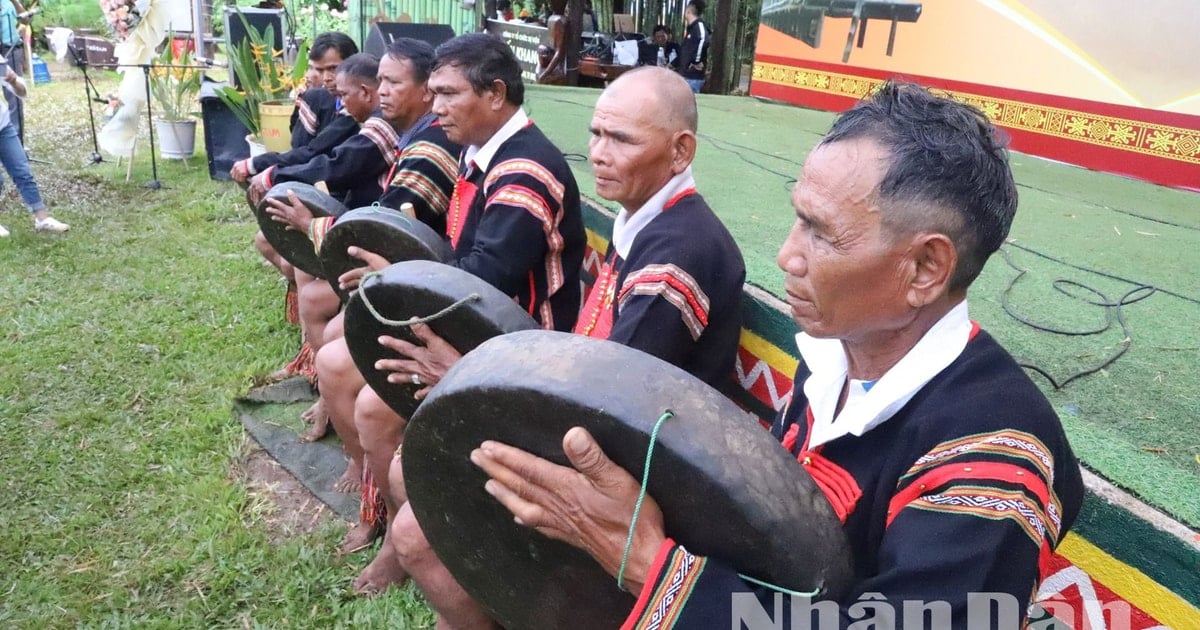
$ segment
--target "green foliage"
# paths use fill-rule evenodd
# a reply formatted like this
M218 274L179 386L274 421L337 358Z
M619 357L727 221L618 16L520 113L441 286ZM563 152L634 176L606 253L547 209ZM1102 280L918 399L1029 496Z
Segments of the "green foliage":
M33 17L34 30L55 26L76 29L105 29L105 24L102 12L96 0L44 0L38 4L43 12Z
M330 31L349 32L349 23L344 3L340 3L335 0L328 2L324 0L298 0L296 14L296 37L310 42L320 33Z
M225 86L217 91L217 95L251 133L256 136L261 132L261 121L258 107L261 103L289 98L294 88L301 85L308 65L308 42L303 43L298 52L296 62L290 69L283 64L281 51L273 50L274 29L271 25L261 30L251 25L240 11L236 14L245 27L247 37L228 52L233 75L241 86Z
M152 95L159 110L161 119L169 121L182 121L196 114L192 108L201 83L201 71L196 68L187 67L192 65L192 56L188 46L183 46L178 56L174 55L173 45L174 35L172 31L163 45L163 49L153 61L154 67L150 71L150 85Z

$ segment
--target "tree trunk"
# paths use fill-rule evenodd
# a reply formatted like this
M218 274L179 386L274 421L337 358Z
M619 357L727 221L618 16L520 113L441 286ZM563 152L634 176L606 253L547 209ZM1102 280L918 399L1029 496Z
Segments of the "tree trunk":
M727 62L729 58L728 51L728 43L730 39L730 30L736 27L732 18L733 0L718 0L716 8L714 21L709 23L717 25L714 29L713 40L709 50L708 62L711 69L705 85L705 92L726 93Z
M567 30L564 44L566 49L567 85L578 85L581 42L583 23L583 0L568 0L566 12L567 22Z

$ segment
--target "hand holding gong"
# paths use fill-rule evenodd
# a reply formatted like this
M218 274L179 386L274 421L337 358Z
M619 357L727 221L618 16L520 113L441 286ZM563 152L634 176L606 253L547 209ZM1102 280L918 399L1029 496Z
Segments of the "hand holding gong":
M414 324L409 330L425 345L419 346L397 338L385 335L379 338L379 344L394 351L409 359L381 359L375 362L376 369L389 372L388 381L397 384L406 382L427 386L414 393L415 400L422 400L444 375L462 356L453 346L435 333L425 324Z
M348 255L364 262L366 266L353 268L338 277L339 287L344 291L352 291L358 288L363 276L367 273L380 271L391 264L386 258L358 247L352 246L346 249Z
M640 592L658 550L665 540L662 512L654 500L647 495L642 503L623 575L619 575L640 486L637 480L607 457L590 433L582 427L573 427L563 437L563 450L573 468L558 465L520 449L492 441L483 442L470 456L472 462L491 477L484 489L512 512L517 523L534 529L542 534L578 547L591 555L602 568L615 578L620 577L623 588L632 593Z
M293 191L287 190L287 203L280 199L267 199L265 211L270 215L273 221L284 224L287 229L307 233L314 216L310 210L301 202Z

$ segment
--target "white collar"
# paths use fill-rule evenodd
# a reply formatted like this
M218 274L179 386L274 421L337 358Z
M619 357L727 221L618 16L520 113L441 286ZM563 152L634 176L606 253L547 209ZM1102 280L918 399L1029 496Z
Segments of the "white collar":
M860 436L889 419L905 405L931 380L961 355L969 339L972 327L968 314L967 303L964 299L939 320L903 358L865 391L849 396L840 414L835 419L834 414L847 374L847 360L842 342L836 339L816 339L802 332L796 336L796 343L805 364L812 373L803 385L803 391L812 409L814 420L809 437L809 449L849 434Z
M514 135L528 124L529 120L522 107L518 109L509 120L497 130L482 147L472 145L468 147L465 154L466 162L473 163L478 168L485 171L489 168L490 162L502 145Z
M627 259L637 234L664 210L664 205L678 193L696 186L690 165L682 172L674 176L635 212L631 212L624 208L620 210L614 224L612 243L621 259Z

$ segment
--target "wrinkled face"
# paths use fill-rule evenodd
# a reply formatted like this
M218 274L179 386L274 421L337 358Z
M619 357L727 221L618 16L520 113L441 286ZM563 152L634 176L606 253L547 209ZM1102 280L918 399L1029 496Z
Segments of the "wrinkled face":
M343 60L339 52L336 48L330 48L318 59L310 60L310 69L316 72L318 84L322 85L336 95L336 75L337 67Z
M413 123L426 111L432 96L426 88L426 84L416 81L413 75L411 61L407 59L398 59L390 55L385 55L380 61L378 74L379 84L378 92L380 109L384 117L392 122L407 127Z
M640 97L625 84L605 91L597 102L590 127L589 157L594 169L597 194L605 199L617 202L630 211L636 211L673 176L673 134L663 128L654 115L655 108L645 96Z
M493 105L499 97L496 93L486 90L481 94L476 93L460 68L447 65L434 70L429 79L428 87L433 96L432 110L450 140L465 146L471 145L480 146L488 140L492 134Z
M791 196L797 219L777 256L777 263L786 274L784 286L793 319L805 332L813 336L849 340L898 329L911 318L906 289L909 247L907 238L890 238L873 195L885 172L888 153L871 139L845 140L816 148L809 156Z
M338 92L341 96L343 107L348 115L361 122L368 118L377 105L376 91L374 87L364 83L362 79L348 75L344 73L337 74L336 85Z

